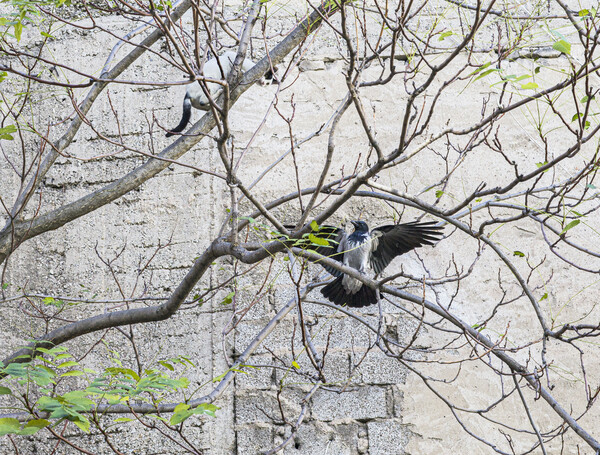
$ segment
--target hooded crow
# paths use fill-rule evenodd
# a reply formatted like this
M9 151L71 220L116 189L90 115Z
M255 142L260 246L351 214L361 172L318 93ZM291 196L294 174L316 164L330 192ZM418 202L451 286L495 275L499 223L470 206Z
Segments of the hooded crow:
M343 229L330 226L322 226L319 231L312 234L319 239L327 240L328 245L317 244L313 241L307 248L315 251L327 257L335 259L344 265L353 268L366 275L375 276L382 272L395 257L408 252L417 247L425 245L432 245L442 237L442 226L435 226L436 222L413 222L395 225L389 225L378 227L369 232L368 225L363 221L352 221L355 231L349 235ZM379 296L378 291L363 284L360 280L351 277L330 266L322 264L324 268L337 278L321 290L324 297L339 306L346 304L350 307L364 307L378 302Z

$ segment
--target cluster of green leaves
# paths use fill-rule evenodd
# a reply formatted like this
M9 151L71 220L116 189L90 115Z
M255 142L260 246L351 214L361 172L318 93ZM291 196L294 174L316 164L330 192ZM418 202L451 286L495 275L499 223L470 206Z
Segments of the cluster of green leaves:
M313 234L316 233L320 233L322 229L314 219L310 224L311 230L312 228L313 233L309 233L306 235L310 241L312 245L323 246L330 246L330 241L338 243L331 239L324 238L323 234L328 238L331 233L329 232L325 233L321 233L321 236Z
M500 79L500 81L491 84L490 86L507 83L514 84L523 81L532 77L532 75L528 74L517 75L515 74L505 74L503 68L488 68L491 66L491 62L486 62L468 76L473 77L473 82L483 78L491 74L497 74ZM539 87L537 83L532 81L521 84L519 88L523 90L529 90L536 89ZM539 73L541 67L536 67L534 71L535 74Z
M66 305L73 305L76 303L67 303L62 300L53 298L54 297L45 297L42 301L43 304L47 306L53 306L57 308L62 308Z
M591 7L590 9L583 9L578 12L578 16L584 20L588 18L592 18L592 19L597 17L598 11L596 8Z
M539 73L542 68L539 66L535 67L533 74L524 74L520 75L512 74L505 74L503 68L490 68L492 62L485 62L468 76L473 78L472 81L476 81L492 74L497 74L500 79L499 81L491 84L491 86L504 83L515 84L530 78ZM551 47L564 55L571 55L571 45L565 37L556 30L549 30L556 38ZM518 88L522 90L534 90L539 88L538 82L530 81L521 84Z
M84 371L71 369L78 365L64 347L56 347L49 349L41 347L37 350L45 355L34 362L29 361L30 355L20 356L19 360L26 360L21 363L13 363L0 367L0 374L4 375L3 384L0 388L0 394L11 395L23 403L22 411L29 412L29 406L24 406L32 401L33 390L41 396L35 404L36 411L49 413L49 419L58 421L69 420L85 431L89 430L89 420L81 413L92 410L94 402L87 397L88 393L84 391L76 391L68 392L63 395L56 394L53 388L59 378L83 375L93 370ZM12 418L6 418L0 419L0 434L32 434L49 425L51 421L34 417L21 426L19 420Z
M595 96L589 96L585 95L579 100L581 104L585 104L594 100L595 100ZM584 117L584 115L582 112L578 112L573 115L571 121L574 122ZM583 126L586 131L591 125L591 124L589 120L585 120L585 121ZM587 117L595 117L599 114L597 113L588 113Z
M336 243L334 239L328 238L332 236L331 230L323 229L314 219L310 224L312 231L311 233L304 234L301 239L292 239L288 236L279 232L275 231L270 227L258 222L253 217L240 217L241 220L248 221L252 229L257 232L269 234L270 238L276 238L281 241L288 242L293 242L291 246L309 249L320 246L330 246L330 242Z
M156 405L164 401L167 395L188 388L189 379L180 375L172 377L168 374L176 371L176 364L183 365L185 369L196 366L187 357L181 356L157 362L156 367L147 369L141 374L122 365L118 358L112 357L115 366L108 367L100 374L92 369L82 368L63 347L55 347L51 349L37 348L45 355L37 358L34 362L28 361L30 356L22 356L23 363L12 363L5 366L1 364L0 373L3 377L0 387L0 395L11 396L23 405L3 408L31 414L31 418L24 423L12 417L0 418L0 434L30 435L49 425L55 426L66 420L71 422L85 432L89 432L91 423L88 415L103 401L110 405L127 403L131 400L149 403ZM193 409L183 402L177 406L170 420L157 416L153 416L173 425L179 424L194 414L206 414L213 417L218 407L211 404L203 404ZM81 390L72 390L60 395L56 390L59 379L74 376L85 376L90 385ZM115 422L126 422L133 419L119 418ZM38 418L40 413L47 413L47 418ZM34 395L41 397L35 401Z
M59 423L65 419L72 422L85 432L89 432L90 426L90 420L82 413L91 411L95 406L95 402L87 397L91 394L84 390L74 390L61 395L47 396L43 396L38 400L37 405L38 411L49 412L49 418L55 420Z
M35 434L36 432L51 424L47 419L34 419L22 424L17 418L0 418L0 437L8 434L27 435Z
M110 404L118 404L134 399L139 402L159 403L166 394L188 387L189 383L189 379L184 377L176 378L172 378L166 373L158 369L147 369L140 375L130 368L120 367L110 367L105 369L104 373L100 376L94 379L86 391L95 394L99 397L106 400Z
M310 224L312 232L304 234L300 239L289 239L289 237L280 234L281 238L285 238L287 240L294 240L293 247L299 247L305 249L313 249L320 246L329 246L339 243L334 238L336 235L334 231L328 226L319 226L317 222L313 220Z
M13 382L20 386L28 386L32 384L39 386L41 392L49 392L51 385L55 384L58 377L79 375L85 373L81 372L75 374L71 371L65 370L79 363L67 359L73 357L66 352L66 348L62 347L55 347L49 350L40 346L37 350L47 357L38 357L38 362L25 361L22 363L11 363L0 368L0 374L5 375L5 379ZM19 360L26 359L30 359L30 355L23 355L16 358Z
M274 236L279 236L280 234L274 230L269 226L259 222L255 219L249 216L244 216L237 218L240 220L247 221L251 229L258 233L267 234Z
M71 6L71 0L2 0L1 3L12 6L12 12L0 16L0 27L5 28L1 31L2 36L8 36L20 41L24 27L28 24L37 24L40 20L40 7L46 8L53 7L59 7L64 5ZM52 37L44 32L40 32L43 36Z
M172 2L168 0L161 0L157 2L150 0L149 4L150 8L149 7L150 10L155 9L159 11L163 11L168 8L172 8Z

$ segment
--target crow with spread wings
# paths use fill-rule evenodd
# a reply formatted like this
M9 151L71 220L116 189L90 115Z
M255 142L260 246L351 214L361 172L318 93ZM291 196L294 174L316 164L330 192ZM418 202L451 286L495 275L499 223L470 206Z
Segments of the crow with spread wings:
M343 229L330 226L321 226L318 232L311 233L318 239L327 240L328 245L322 245L311 242L306 248L317 252L324 256L334 259L346 266L356 269L361 273L372 277L382 272L395 257L403 254L423 245L432 245L442 237L442 227L433 222L413 222L402 224L381 226L369 231L368 225L363 221L350 221L356 230L349 235ZM339 306L346 304L350 307L364 307L378 302L379 296L378 291L365 285L361 281L346 274L330 266L320 263L324 268L337 278L320 290L324 297Z

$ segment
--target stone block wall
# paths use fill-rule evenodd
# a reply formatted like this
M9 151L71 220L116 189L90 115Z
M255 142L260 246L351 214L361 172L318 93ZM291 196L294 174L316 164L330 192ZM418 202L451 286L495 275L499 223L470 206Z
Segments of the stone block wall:
M328 381L306 404L302 401L313 385L289 366L295 361L301 374L315 374L303 349L298 313L293 310L253 354L218 402L217 418L196 417L185 431L200 452L208 455L255 454L278 445L291 434L289 423L305 412L304 422L282 454L382 455L446 453L493 453L492 449L467 436L447 409L407 367L373 348L377 337L359 322L338 311L308 302L302 308L317 350L327 352L324 373ZM83 300L62 314L68 321L113 310L111 301L121 296L167 298L228 218L229 196L227 184L209 173L224 173L214 141L205 139L180 161L192 167L174 165L127 195L78 220L26 242L10 258L4 271L9 293L55 294ZM287 271L289 264L280 256L271 270L265 263L237 279L235 302L223 303L234 282L205 304L187 303L169 320L134 327L135 351L124 333L113 331L104 338L107 348L96 350L81 361L92 369L108 363L111 348L118 349L123 364L146 363L185 354L197 365L185 373L200 395L210 389L212 379L224 373L268 322L296 293ZM82 127L68 156L60 157L40 187L40 206L49 211L109 184L144 162L148 158L101 140L101 136L122 140L127 146L153 154L170 144L153 120L164 127L178 123L184 89L159 85L182 77L155 55L144 55L122 78L157 82L157 86L111 86L89 114L91 125ZM272 111L265 113L280 87L278 106L284 115L294 115L293 140L301 143L295 148L299 178L306 187L314 183L327 151L327 134L321 132L345 95L345 62L333 35L325 31L318 36L289 78L291 85L251 87L233 107L230 122L237 154L246 153L241 174L248 184L291 147L286 121ZM484 319L503 291L496 284L498 259L483 255L478 268L461 286L453 311L473 325ZM480 252L478 243L457 233L440 245L407 255L389 268L389 275L403 270L414 276L442 272L452 258L466 268ZM72 33L68 28L56 32L52 53L66 60L68 55L97 74L115 39L97 31ZM392 149L398 137L398 102L406 97L401 82L363 90L366 106L381 142ZM382 322L385 334L408 342L417 330L419 349L451 344L435 335L388 301L380 306L356 311L372 327ZM432 122L432 132L480 117L482 93L489 94L489 84L479 81L468 91L442 95ZM463 157L469 163L459 170L460 180L445 191L468 194L479 181L498 186L513 170L502 157L487 150ZM380 181L403 192L417 193L445 174L436 148L409 165L381 173ZM331 177L350 172L368 148L356 112L349 112L341 122ZM125 454L185 453L178 446L137 424L114 426L110 435ZM467 365L468 376L448 392L457 403L484 405L497 386L490 371ZM0 345L14 347L45 330L37 321L24 320L18 300L3 306L0 333ZM531 137L532 126L515 113L501 138L520 164L539 159L539 146ZM344 205L331 221L363 218L373 226L397 221L395 208L359 196ZM296 190L296 175L290 154L254 188L265 202ZM46 101L40 92L35 118L48 126L52 138L60 136L62 119L73 109L68 98L57 89ZM196 287L198 294L228 279L238 265L226 258L217 262ZM509 252L540 242L539 235L524 228L520 234L497 233ZM519 299L507 310L499 309L499 326L531 317L531 308ZM0 194L9 201L19 184L10 166L0 161ZM74 435L74 440L95 453L110 453L101 435ZM571 277L569 270L555 269L565 285L550 292L551 301L566 301ZM127 21L107 15L102 24L120 37L129 31ZM47 453L48 440L30 437L23 453ZM66 346L82 355L97 338L90 335ZM560 55L551 52L541 55L546 67L563 67ZM298 206L276 211L287 222L293 222L299 214ZM530 325L514 323L515 343L527 337ZM455 290L449 286L430 298L448 304ZM280 14L279 28L287 31L292 15ZM434 20L436 4L423 17L423 27ZM413 220L421 213L407 207L402 220ZM324 274L313 264L306 273L310 279ZM0 438L0 450L9 454L11 443ZM271 272L260 298L253 293ZM240 204L240 215L250 214L248 203ZM530 66L530 59L516 60L511 65ZM448 349L448 362L463 348ZM426 356L413 351L412 360L426 360ZM544 255L531 246L533 261ZM77 89L74 94L79 102L86 91ZM40 147L35 137L29 137L31 148ZM448 70L448 75L466 62L462 60ZM454 373L449 369L441 375L449 381ZM576 453L573 438L566 453ZM505 289L512 293L518 288L508 282ZM255 42L256 57L263 55ZM588 418L598 423L597 412ZM225 337L223 332L237 323Z

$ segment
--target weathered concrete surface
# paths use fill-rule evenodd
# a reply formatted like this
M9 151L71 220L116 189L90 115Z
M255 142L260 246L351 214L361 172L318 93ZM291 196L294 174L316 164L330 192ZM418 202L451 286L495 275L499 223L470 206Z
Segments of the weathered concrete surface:
M106 300L127 296L167 297L228 218L228 187L220 180L200 171L224 173L214 142L205 139L181 161L198 169L174 166L122 198L62 228L26 242L11 257L6 268L7 295L29 292ZM446 406L406 366L374 350L363 358L377 337L356 321L331 309L307 303L303 307L318 349L328 348L325 376L333 386L347 386L345 394L320 389L308 404L305 422L283 454L369 454L494 453L462 430ZM210 455L258 453L283 442L291 432L283 423L276 394L282 385L281 406L288 422L296 420L310 382L292 374L292 344L301 373L313 371L303 349L295 311L259 347L248 363L256 367L238 376L219 402L218 418L195 418L185 433L200 451ZM171 320L133 328L138 354L143 363L185 354L198 366L186 372L192 390L203 385L197 395L209 391L211 379L222 374L266 323L295 294L285 264L278 258L266 292L255 301L253 296L268 270L264 264L238 279L235 306L221 304L233 284L205 305L187 304ZM148 130L154 115L161 126L172 126L180 119L182 87L115 85L99 99L89 116L93 127L83 126L67 156L60 158L45 180L40 197L43 210L59 207L120 177L147 159L100 140L98 135L121 139L129 146L152 154L170 143L154 123L152 141ZM288 79L293 85L282 85L278 107L284 115L292 116L291 99L295 103L293 139L306 139L326 124L345 95L344 62L334 39L323 31ZM503 291L498 285L498 259L485 249L474 273L464 280L452 306L453 311L472 325L488 318ZM539 285L551 272L555 274L542 308L549 316L561 312L558 323L579 317L578 307L592 297L596 277L582 276L556 262L540 267ZM484 93L495 103L499 94L486 81L462 82L438 100L428 136L450 126L462 127L480 118ZM449 207L484 180L490 188L504 183L514 172L503 157L483 146L467 154L439 206ZM420 278L425 272L419 257L433 275L443 273L454 253L458 266L468 266L477 255L478 242L458 232L434 249L425 249L393 263L386 273L406 272ZM368 117L387 153L397 145L401 115L398 107L406 92L400 81L362 91ZM290 139L286 122L271 110L263 127L247 149L240 174L246 184L252 182L270 164L289 149ZM477 364L468 364L458 380L440 389L452 402L469 409L489 406L502 388L497 375ZM446 152L441 143L408 164L382 173L379 182L416 195L447 172L438 153ZM234 106L230 122L237 154L241 154L264 118L277 87L254 86ZM74 58L96 75L115 40L96 32L72 33L67 30L57 33L52 52L61 58ZM526 112L514 112L503 118L502 142L511 159L523 167L543 160L543 148L534 136L534 122ZM367 145L354 110L342 118L330 178L349 173L365 156ZM421 326L396 306L382 302L386 332L407 343L418 329L417 347L435 349L450 343L451 335ZM125 453L179 453L183 450L156 433L132 422L111 429L115 444ZM510 327L511 344L527 343L537 322L529 303L521 298L499 309L490 330L501 334ZM23 318L22 300L3 304L0 346L13 347L44 331L38 321ZM301 186L313 186L327 151L326 131L295 148ZM297 189L291 154L254 187L263 203ZM390 205L357 197L336 214L334 222L361 217L374 226L395 219ZM532 264L544 258L539 232L527 227L496 234L509 255L515 250L526 251ZM158 83L181 79L181 75L154 55L145 56L122 77ZM62 120L71 108L69 98L57 88L50 99L40 95L38 121L49 124ZM453 365L428 365L426 355L418 351L406 353L424 372L449 381L458 373ZM134 367L136 353L124 334L115 331L104 337L108 347L119 350L122 364ZM196 287L198 293L231 277L232 261L220 260ZM11 202L20 181L4 160L0 168L0 195ZM512 396L495 415L529 428L519 400ZM63 312L65 318L79 318L106 312L112 304L82 303ZM555 374L558 400L581 388L581 377ZM576 373L578 360L558 345L550 354L558 369ZM110 453L101 435L75 437L75 442L97 453ZM531 400L540 427L560 424L544 403ZM504 438L493 424L467 418L469 424L498 444ZM81 362L97 370L109 364L108 349L98 349ZM48 441L30 437L22 453L46 453ZM467 347L450 346L443 360L450 362L469 356ZM591 453L571 434L566 435L566 453ZM103 23L118 35L130 31L122 20L106 17ZM246 316L224 340L222 334L237 313L252 305ZM565 66L566 59L545 53L537 65ZM297 203L275 212L290 223L298 217ZM98 337L87 336L83 342L66 344L75 352L84 353ZM378 309L368 307L357 312L372 324L378 325ZM512 63L515 73L533 70L533 61L520 59ZM503 286L513 298L520 291L505 270ZM570 142L558 132L548 134L557 151ZM598 412L594 410L582 421L591 429L600 428ZM514 355L522 362L541 348L535 345ZM549 85L559 76L543 68L538 77ZM449 286L436 296L445 305L455 290ZM589 382L597 385L598 365L588 365ZM408 208L402 218L410 221L420 214ZM12 450L8 439L2 438L0 451ZM573 170L568 162L557 171L569 175ZM413 314L420 314L419 306L403 303ZM60 125L49 128L51 137L60 135ZM433 204L434 190L420 196ZM408 288L419 295L422 286L417 283ZM529 271L524 261L517 266L524 275ZM114 275L101 260L112 260ZM152 258L149 266L138 276L137 270ZM424 14L423 29L434 19ZM450 17L448 27L457 26L458 19ZM322 271L313 265L309 273L314 276ZM29 138L33 153L40 144ZM580 400L575 403L580 413L585 404ZM242 204L241 214L248 214L247 205ZM462 61L447 70L449 76ZM547 128L557 126L550 117ZM598 308L590 309L597 321Z

